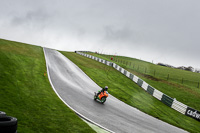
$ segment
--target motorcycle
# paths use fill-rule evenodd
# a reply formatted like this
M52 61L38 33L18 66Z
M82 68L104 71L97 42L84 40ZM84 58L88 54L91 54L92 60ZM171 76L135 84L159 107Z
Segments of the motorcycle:
M106 99L108 96L108 92L106 91L103 92L105 93L101 92L97 97L97 93L95 91L94 94L94 100L99 102L103 104L106 100ZM99 90L99 92L100 92L100 91Z

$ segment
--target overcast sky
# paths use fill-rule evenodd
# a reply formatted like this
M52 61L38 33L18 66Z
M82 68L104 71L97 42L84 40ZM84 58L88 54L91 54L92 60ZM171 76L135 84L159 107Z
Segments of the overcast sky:
M84 50L91 51L96 51L107 54L115 54L128 56L156 63L160 62L170 64L174 66L192 66L195 68L200 68L200 53L200 0L0 0L0 38L32 44L56 49L66 51Z

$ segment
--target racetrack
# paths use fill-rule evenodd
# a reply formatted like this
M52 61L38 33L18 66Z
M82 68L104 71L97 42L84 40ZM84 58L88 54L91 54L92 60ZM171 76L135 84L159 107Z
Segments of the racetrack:
M154 132L163 133L170 133L174 132L178 133L187 132L183 130L161 121L140 111L139 110L128 105L122 102L114 97L109 95L105 104L101 104L93 100L94 93L101 89L98 85L91 80L84 72L68 59L60 53L55 50L44 48L45 54L46 64L49 72L48 73L49 79L52 85L56 92L62 99L65 102L73 109L85 117L114 132L120 133L121 132L125 132L129 133L133 132L140 133L156 133Z

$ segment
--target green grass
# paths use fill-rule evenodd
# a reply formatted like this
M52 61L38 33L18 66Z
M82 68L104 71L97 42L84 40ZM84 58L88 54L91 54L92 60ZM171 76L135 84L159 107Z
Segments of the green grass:
M46 72L45 60L43 51L41 47L24 44L0 39L0 111L3 111L7 113L7 115L15 117L18 119L18 133L51 133L82 132L88 133L89 132L95 132L84 122L71 110L61 101L50 86Z
M191 87L197 88L200 81L200 73L196 73L188 71L172 68L156 65L149 62L144 61L137 59L128 57L118 56L98 55L100 54L89 53L89 54L102 58L109 60L110 60L110 57L113 57L115 63L126 66L126 68L129 68L140 73L147 74L153 76L157 78L166 80L173 81L180 84L187 85Z
M195 87L189 80L198 81L200 81L200 73L196 73L188 71L171 68L161 66L157 65L151 63L136 59L127 57L117 56L118 61L114 61L115 63L121 66L130 72L138 76L152 86L157 89L173 98L175 98L179 101L195 109L200 110L200 88ZM97 56L103 59L110 60L104 55L98 55L93 53L89 53L95 56ZM168 74L169 72L171 76L171 79L173 78L175 80L167 80L167 77L164 76ZM182 85L181 80L183 76L184 78L184 82ZM129 62L127 65L123 63L120 61ZM145 69L140 69L142 68L146 68L146 72L145 74ZM155 76L154 74L154 70L156 70ZM132 65L130 67L130 61ZM138 70L138 66L140 67ZM134 69L133 67L134 64ZM181 79L179 80L176 79Z
M200 124L199 122L193 119L178 112L167 106L160 101L150 95L141 88L136 84L129 79L113 68L86 57L79 55L75 53L67 52L60 52L62 53L71 60L77 65L94 81L100 86L103 87L106 85L110 86L109 87L109 93L116 97L117 98L130 105L137 108L142 111L159 119L186 130L195 133L200 132L200 127L199 129ZM155 84L157 83L156 81ZM189 101L192 102L194 101Z

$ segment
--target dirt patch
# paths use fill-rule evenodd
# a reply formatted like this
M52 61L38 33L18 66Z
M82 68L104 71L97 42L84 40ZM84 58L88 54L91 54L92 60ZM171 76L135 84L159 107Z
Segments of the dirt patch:
M134 74L140 77L144 77L151 80L156 81L162 81L162 79L157 78L150 75L145 74L134 71L130 69L127 71L129 71Z
M151 80L158 81L162 81L162 80L152 76L151 75L141 74L142 75L146 78L150 79Z

